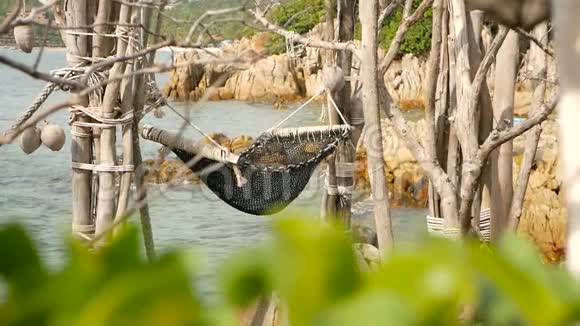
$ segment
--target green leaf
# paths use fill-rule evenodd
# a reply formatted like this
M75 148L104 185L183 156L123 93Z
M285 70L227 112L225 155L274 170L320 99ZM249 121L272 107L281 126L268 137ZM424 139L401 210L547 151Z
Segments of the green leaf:
M506 240L500 247L499 253L483 251L478 247L473 245L469 247L471 263L480 271L519 308L524 317L529 323L542 325L561 324L561 322L568 313L564 300L551 288L549 275L545 273L544 268L532 247L515 238Z
M45 268L41 262L33 243L26 233L22 226L14 224L10 224L0 230L0 275L4 277L8 283L12 295L18 295L36 287L47 279L47 273Z
M395 294L382 290L365 292L343 301L333 306L329 309L317 315L314 320L313 325L328 326L357 326L362 325L369 326L400 325L414 325L418 324L417 314L406 305Z
M326 225L322 225L319 221L302 219L286 219L277 220L274 227L273 253L271 263L272 275L275 287L279 290L281 296L287 299L290 312L290 322L295 325L306 325L314 313L327 307L333 302L354 294L361 284L361 278L350 241L339 229Z
M228 301L237 306L246 306L252 303L262 295L269 295L272 286L270 272L268 262L270 255L265 249L258 248L245 251L230 258L222 267L222 285Z

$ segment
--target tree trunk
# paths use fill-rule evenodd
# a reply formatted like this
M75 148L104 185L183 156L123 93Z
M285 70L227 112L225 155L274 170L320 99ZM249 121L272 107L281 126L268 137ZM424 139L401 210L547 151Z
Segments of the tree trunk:
M513 231L517 230L523 206L524 199L532 166L535 158L538 144L542 130L540 126L536 126L529 130L526 136L525 148L515 189L512 199L509 217L509 229ZM533 78L537 78L532 83L534 90L532 106L529 113L531 116L544 103L546 87L546 82L543 80L547 78L547 54L540 48L531 41L529 56L530 63L533 67ZM548 45L548 28L546 23L542 23L535 28L533 33L536 38L539 39L544 47Z
M449 10L448 35L447 34L448 43L449 87L449 100L448 117L452 117L456 115L458 104L458 84L457 63L455 51L456 46L455 43L455 25ZM457 130L455 124L450 124L449 128L446 172L451 182L458 190L461 182L461 159L459 141L457 135ZM456 201L452 203L442 197L441 210L444 220L444 230L457 230L459 226Z
M519 63L519 34L512 30L508 34L498 53L497 58L495 77L495 87L493 111L495 119L495 128L503 128L506 123L511 124L513 120L515 88ZM503 144L493 152L490 158L491 160L492 181L491 232L492 239L497 239L507 226L510 206L513 193L513 142L511 141Z
M326 185L327 189L326 194L323 198L324 202L323 207L324 211L323 216L327 221L335 221L337 217L337 202L338 198L337 187L336 164L336 155L333 154L326 159L327 165ZM332 42L334 39L334 22L332 0L325 0L325 8L326 12L325 17L325 28L324 32L326 41ZM330 97L335 95L333 94L328 94L326 106L327 106L329 122L331 125L335 125L339 123L339 117L335 110L333 109ZM328 49L324 51L325 53L324 65L328 67L334 66L334 59L335 55L333 50Z
M378 74L377 42L378 34L377 22L378 16L378 0L366 0L359 3L360 20L362 25L361 54L361 72L360 76L362 84L365 125L368 129L367 136L368 169L371 183L372 198L375 208L374 212L379 248L383 254L393 243L393 239L386 181L384 170L383 147L379 113Z
M481 36L483 25L483 11L471 11L467 17L470 28L470 54L471 72L472 80L475 75L483 58L483 46ZM477 232L479 229L480 213L482 209L489 209L491 205L491 171L490 166L487 162L483 168L480 184L472 210L473 218L472 225ZM489 135L493 127L493 111L491 97L486 83L484 83L479 97L478 114L478 143L481 144Z
M349 144L340 148L337 158L337 162L340 172L337 176L337 184L343 191L342 197L337 204L337 214L339 218L346 227L350 226L351 216L352 192L354 181L352 173L354 169L355 149ZM338 20L339 18L338 41L343 42L353 41L354 36L354 0L339 0ZM338 94L338 104L347 120L347 122L352 123L351 98L352 92L351 81L348 80ZM349 51L342 51L338 53L338 62L345 76L352 76L352 53Z
M431 49L427 65L427 70L425 102L426 139L424 141L424 145L427 155L436 159L437 155L436 141L437 142L435 115L435 111L437 91L437 85L440 68L441 47L442 39L442 27L443 9L442 4L443 0L434 0L432 12L433 16ZM438 209L439 203L438 197L434 189L432 182L430 180L429 185L429 204L430 216L439 217Z
M567 202L568 222L568 243L566 259L568 268L575 276L580 277L580 181L579 177L580 165L580 153L577 142L580 137L580 128L577 127L580 120L580 66L580 50L577 45L580 41L580 3L576 0L559 0L553 2L556 31L556 44L560 66L560 84L561 98L559 107L560 121L560 151L564 184Z

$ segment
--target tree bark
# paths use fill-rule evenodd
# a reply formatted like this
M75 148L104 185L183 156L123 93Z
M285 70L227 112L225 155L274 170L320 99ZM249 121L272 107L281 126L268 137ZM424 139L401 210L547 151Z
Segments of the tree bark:
M560 66L560 81L561 99L559 107L560 119L560 148L561 162L567 203L568 221L568 243L566 259L568 268L576 277L580 277L580 181L579 177L580 165L580 152L577 145L580 138L580 128L577 127L580 120L580 75L580 49L577 45L580 41L580 3L576 0L560 0L553 2L556 36L556 45Z
M495 88L493 109L495 120L495 128L503 129L505 124L511 124L513 120L515 90L517 75L519 64L519 35L514 31L510 31L498 53L497 57L495 77ZM513 194L513 142L510 141L503 144L491 154L492 195L491 216L491 233L492 239L497 239L507 226L509 211Z
M378 12L378 0L367 0L359 2L359 8L362 31L361 52L361 73L360 77L362 83L365 124L368 129L367 136L368 170L370 175L372 198L375 208L374 212L379 248L384 254L393 244L393 239L387 189L384 167L382 136L380 124L378 88L378 68L377 46L378 30L377 26Z
M516 185L511 204L509 218L509 228L512 232L517 230L522 212L524 199L532 166L535 159L538 144L542 130L540 126L534 126L526 135L525 148L521 163ZM540 107L544 103L546 87L546 82L544 81L547 77L547 54L539 47L531 42L530 49L530 62L533 66L533 76L536 80L532 82L534 90L532 106L529 114L534 114ZM548 28L546 22L537 26L534 30L533 34L541 43L545 48L548 43Z
M338 186L345 190L337 204L337 214L339 218L345 226L349 227L351 220L352 188L354 184L353 175L348 172L352 170L347 167L353 167L355 156L355 150L351 144L347 144L346 146L342 146L338 152L337 161L344 175L337 176L337 182ZM339 7L338 14L339 25L338 32L338 41L343 42L353 41L354 36L354 0L338 0ZM341 109L348 122L352 123L351 97L352 93L351 81L348 80L338 94L338 102ZM352 76L352 53L349 51L342 51L338 53L338 62L345 76Z
M327 174L326 176L327 192L323 198L324 202L323 206L324 211L323 216L327 221L335 221L337 217L337 202L338 198L337 189L336 162L336 155L332 155L326 159L327 165ZM325 40L330 42L334 41L334 22L332 0L325 0L325 7L326 11L325 18ZM330 97L334 96L334 94L327 94L327 99L326 104L328 111L329 124L334 125L339 124L339 118L337 112L333 109ZM324 50L325 54L324 64L328 67L334 66L335 57L334 50Z
M435 111L437 91L437 83L440 70L441 45L442 41L442 27L443 9L442 4L443 0L435 0L433 4L432 13L433 15L431 48L429 58L427 62L427 71L425 101L425 111L426 131L427 135L424 141L424 145L427 153L430 157L437 158L437 152L436 143L437 139L435 123ZM439 202L438 197L434 189L431 180L429 186L429 204L430 216L439 216L438 210Z

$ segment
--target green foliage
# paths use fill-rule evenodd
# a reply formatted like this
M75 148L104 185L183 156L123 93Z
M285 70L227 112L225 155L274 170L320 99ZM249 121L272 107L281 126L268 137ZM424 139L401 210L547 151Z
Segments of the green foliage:
M284 26L287 30L302 34L307 33L323 20L325 13L325 0L290 0L275 7L270 15L269 19L274 23L280 26ZM276 54L285 52L284 38L278 35L273 35L271 41L265 45L269 52Z
M243 0L199 0L201 1L185 2L167 11L166 15L172 18L164 18L161 31L161 35L170 35L176 39L182 40L187 36L189 29L195 21L207 11L210 10L239 7L247 1ZM240 12L225 15L221 15L216 18L209 17L204 23L217 19L220 20L208 27L208 32L213 36L225 39L237 39L249 34L251 29L246 27L238 21L244 17ZM196 42L199 31L203 28L198 28L198 32L194 35L193 42ZM204 37L207 42L211 42L211 39L205 33Z
M580 285L562 268L543 264L533 246L520 239L508 237L493 248L476 243L463 243L437 239L420 239L414 244L396 247L376 269L361 271L350 240L342 231L314 220L284 218L274 222L272 238L262 244L238 253L225 262L220 273L220 297L210 303L191 286L193 276L185 255L178 251L169 251L152 262L144 262L135 230L128 229L110 246L97 253L90 252L76 242L70 242L70 257L60 270L48 270L40 260L31 241L19 226L12 225L0 230L0 280L4 280L9 290L5 300L0 299L0 325L227 325L235 325L235 312L274 291L283 302L291 325L391 325L455 325L460 323L458 316L466 317L469 324L490 325L561 325L580 320Z
M427 53L430 49L432 32L432 10L428 9L422 18L409 28L400 46L399 52L403 54L408 53L416 55L421 55ZM399 8L390 16L385 19L381 28L379 36L380 47L387 50L390 46L394 38L402 20L403 8ZM360 22L355 27L355 39L360 40L361 36ZM414 0L414 10L420 4L421 0Z
M325 14L324 0L293 0L291 1L285 2L275 8L272 12L270 19L276 24L282 26L288 24L287 29L299 34L303 34L309 31L321 21Z

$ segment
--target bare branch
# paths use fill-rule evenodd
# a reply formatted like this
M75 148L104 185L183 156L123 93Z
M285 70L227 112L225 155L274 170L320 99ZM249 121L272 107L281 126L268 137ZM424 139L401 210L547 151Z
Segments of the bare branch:
M389 4L381 13L378 20L378 24L379 28L383 25L384 20L394 12L396 8L400 6L403 0L394 0L390 3Z
M485 55L480 64L478 68L475 76L473 81L471 85L471 92L470 105L473 106L473 111L478 104L478 101L482 86L486 80L487 73L492 64L495 60L496 56L504 41L510 29L502 25L500 28L498 33L494 39L490 48Z
M294 36L294 41L311 47L335 50L347 51L351 51L355 56L360 57L358 53L359 50L355 43L351 42L347 42L343 43L339 42L331 42L311 39L298 35L295 33L284 29L268 21L262 14L257 11L248 11L253 14L257 21L261 23L264 27L273 32L282 36L287 37ZM431 0L425 0L428 1L433 1Z
M423 0L414 13L410 16L404 19L399 26L395 36L393 39L388 51L381 63L380 75L384 75L392 63L396 56L399 51L400 45L409 28L417 22L422 18L424 14L431 5L434 0Z
M34 78L54 83L60 86L67 86L72 88L76 90L84 88L83 84L76 81L70 80L65 79L56 77L49 74L34 70L33 68L21 63L4 56L0 55L0 63L20 71Z
M17 5L14 11L4 20L0 26L0 34L4 34L5 33L9 30L12 25L13 21L17 18L21 10L23 1L19 0L15 0L17 4Z
M204 19L210 16L215 16L228 14L245 10L245 4L242 6L233 8L229 8L217 10L211 10L207 11L198 18L191 27L185 40L185 43L190 43L193 36L193 35L198 27L202 22Z
M528 39L535 44L543 51L548 55L554 58L554 54L553 50L543 44L543 42L530 33L526 31L520 27L518 27L513 30L515 31L522 36Z
M541 106L532 116L520 123L510 128L502 130L494 129L484 143L480 147L477 156L478 159L484 161L492 151L500 145L517 137L545 120L554 110L558 102L559 98L558 92L554 92L549 101Z

